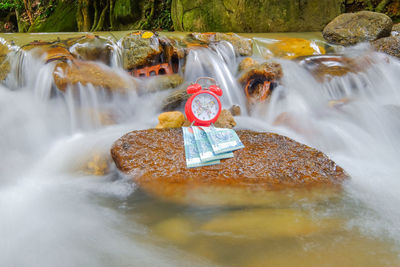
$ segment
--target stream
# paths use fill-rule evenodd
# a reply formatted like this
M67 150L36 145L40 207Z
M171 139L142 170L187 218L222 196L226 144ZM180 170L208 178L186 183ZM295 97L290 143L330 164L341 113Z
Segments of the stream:
M242 115L235 118L238 128L279 133L324 152L350 175L351 179L346 182L340 195L320 201L305 201L300 195L290 204L277 203L265 206L215 206L180 205L160 200L143 192L111 163L106 174L98 176L85 172L88 162L96 155L109 155L110 147L118 138L132 130L153 128L161 111L161 101L171 92L167 90L149 94L127 93L123 95L88 85L78 85L76 91L54 92L53 70L56 62L46 64L26 51L13 52L12 71L0 87L0 248L0 266L210 266L400 266L400 166L398 162L400 157L400 61L372 51L364 44L334 51L352 58L366 58L369 63L363 70L319 82L297 60L273 59L282 65L284 75L281 84L274 91L268 104L256 104L250 112L246 107L245 97L237 81L237 67L240 62L229 43L220 43L216 47L196 49L189 53L183 75L186 81L192 81L201 76L211 76L217 80L224 92L221 103L228 109L233 103L241 107ZM252 58L260 59L265 49L264 43L273 42L277 36L301 37L323 43L317 33L253 35L255 53ZM118 41L123 33L117 32L106 35L113 41L112 70L123 76L128 76L122 67ZM35 39L39 35L1 34L0 38L8 40L14 39L16 45ZM293 115L296 125L278 125L274 122L283 113ZM103 110L112 112L117 118L113 124L103 124ZM350 99L348 103L332 107L327 103L333 99ZM284 228L291 220L299 220L299 229ZM260 222L265 222L265 228L252 228ZM55 37L51 34L39 36L44 39ZM220 225L227 225L227 231L220 230Z

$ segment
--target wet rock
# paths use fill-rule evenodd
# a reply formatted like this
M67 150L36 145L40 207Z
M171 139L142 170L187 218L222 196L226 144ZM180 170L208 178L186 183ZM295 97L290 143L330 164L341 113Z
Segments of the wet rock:
M191 222L186 219L180 218L172 218L163 221L153 227L152 231L157 235L162 237L176 244L182 245L188 243L191 236L192 230L192 226Z
M112 51L112 43L106 38L91 34L86 35L73 40L69 40L69 47L70 45L69 51L77 58L82 60L99 61L103 62L105 64L109 65L110 63Z
M43 59L46 63L53 61L64 61L71 60L74 58L65 45L61 43L53 44L55 43L41 42L33 42L21 48L25 50L26 51L30 51L31 55L32 55L37 58Z
M386 37L390 35L393 23L390 17L386 16L385 14L367 11L362 11L360 12L343 14L337 17L326 26L323 31L323 36L328 42L345 46L352 45L360 42L371 41L384 37Z
M220 114L220 115L215 123L215 127L222 128L229 128L231 129L236 126L236 123L233 117L233 116L229 110L223 109Z
M371 42L372 47L377 51L382 52L395 57L400 58L400 35L395 35L397 36L392 36L384 38L379 39L375 41Z
M241 114L241 110L240 106L234 105L228 110L231 112L232 116L240 116Z
M251 68L257 67L260 64L252 58L251 57L247 57L243 59L239 64L238 70L239 72L244 71Z
M9 52L8 46L4 43L1 43L0 41L0 81L3 81L7 76L10 71L11 68L10 63L7 56Z
M315 234L330 230L335 230L339 224L334 220L326 220L314 221L310 215L304 212L290 209L255 209L244 211L234 211L211 220L200 227L200 230L209 235L216 236L220 236L220 238L229 240L236 239L244 239L257 240L266 239L289 238L304 236Z
M121 43L123 51L123 65L124 69L129 70L148 64L150 65L157 62L157 56L161 55L162 49L160 43L157 36L151 32L146 32L140 31L138 32L134 32L127 35L123 38Z
M135 80L119 75L110 68L98 64L93 62L88 62L77 60L58 63L55 67L53 74L54 80L58 90L65 91L68 85L75 85L79 83L83 85L90 84L96 87L104 88L114 92L125 92L129 90L135 90Z
M147 92L154 92L161 91L167 89L176 88L183 84L184 82L184 78L178 74L172 74L170 75L160 75L152 77L151 78L147 83L146 93Z
M396 23L398 24L393 25L392 30L392 35L400 35L400 23Z
M316 79L321 82L329 80L333 77L339 76L343 76L349 73L356 73L362 71L369 64L363 64L368 62L350 58L340 55L321 55L319 56L312 56L304 58L299 61L299 64L306 68L310 72L311 72Z
M165 111L170 111L176 109L182 105L188 100L190 96L186 91L187 86L181 86L181 87L175 90L162 101L162 110Z
M252 54L252 40L244 37L242 37L234 33L222 33L218 32L216 33L193 33L189 34L189 38L202 42L209 45L209 44L218 42L222 41L226 41L232 44L234 48L237 55L244 56L251 56Z
M276 57L288 59L292 59L297 57L313 55L318 55L325 54L325 49L322 47L317 45L314 41L310 41L305 39L297 38L282 38L274 43L269 45L268 47L271 53L272 54L264 55L267 58Z
M244 89L248 103L253 104L258 102L262 102L268 99L276 85L279 81L283 75L282 66L278 63L272 62L269 62L259 65L245 71L239 79L239 81L242 85Z
M158 117L159 123L156 127L157 129L170 128L178 128L183 126L185 120L185 116L181 112L177 111L174 111L170 112L165 112L159 115Z
M110 160L108 156L99 154L93 154L91 158L88 161L84 169L85 172L92 175L99 176L103 176L107 174L109 172Z
M220 198L221 189L231 190L242 189L255 196L255 192L272 192L289 189L340 189L340 185L347 176L343 170L321 152L296 142L286 137L270 133L261 133L245 130L236 131L246 148L234 152L234 158L222 160L221 164L191 169L186 168L185 156L182 133L181 129L152 129L131 132L116 141L112 146L111 155L118 169L131 176L141 188L149 193L170 201L215 205L227 203L226 198ZM203 198L205 191L208 198ZM200 195L196 195L196 191L200 191Z

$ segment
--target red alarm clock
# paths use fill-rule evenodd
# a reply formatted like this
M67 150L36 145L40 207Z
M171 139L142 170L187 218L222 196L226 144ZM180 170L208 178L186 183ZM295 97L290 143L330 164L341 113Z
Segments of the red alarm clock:
M185 107L185 113L188 120L196 126L209 126L217 121L221 111L221 104L219 96L222 96L222 91L216 84L215 80L211 78L207 77L202 77L197 79L195 83L187 87L187 94L193 94L187 101ZM198 82L205 79L207 79L213 82L213 85L211 85L207 88L203 88Z

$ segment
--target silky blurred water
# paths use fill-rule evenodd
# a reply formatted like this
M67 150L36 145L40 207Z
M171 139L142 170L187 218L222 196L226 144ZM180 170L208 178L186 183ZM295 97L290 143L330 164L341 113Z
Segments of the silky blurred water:
M284 74L282 84L276 88L269 102L247 110L244 95L237 83L237 65L239 61L229 43L221 43L218 47L197 49L189 53L185 70L185 80L192 81L199 76L213 76L225 91L222 100L225 108L235 104L242 106L243 115L236 118L239 128L277 132L323 151L351 176L339 198L317 202L296 202L286 206L278 205L255 207L207 207L178 205L158 200L140 191L129 179L118 172L112 163L108 174L98 177L85 172L88 162L97 154L110 160L109 150L113 142L129 131L155 127L163 99L170 91L142 95L132 91L123 95L96 88L89 84L67 89L65 94L54 90L52 74L54 63L47 64L25 52L15 52L12 73L0 87L0 237L0 266L164 266L211 265L236 266L399 266L400 224L400 167L398 163L400 143L398 138L400 130L400 61L372 52L364 45L343 50L344 55L355 58L366 57L372 63L359 73L351 73L319 83L299 62L276 59L283 67ZM274 216L298 220L313 231L309 236L289 228L281 229ZM111 69L123 76L120 52L116 41ZM274 122L284 112L297 122L277 126ZM350 99L347 104L334 107L328 105L329 100ZM103 125L102 119L104 114L113 114L114 125ZM265 221L267 229L262 229L253 236L251 227ZM226 224L232 227L224 231L212 225ZM259 36L258 43L270 41ZM146 85L138 80L139 86Z

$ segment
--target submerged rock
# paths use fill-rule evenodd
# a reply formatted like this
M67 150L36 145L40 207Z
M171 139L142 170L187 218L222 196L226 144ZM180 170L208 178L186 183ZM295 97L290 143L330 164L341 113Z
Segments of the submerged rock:
M318 55L325 54L325 50L323 47L319 46L313 41L308 40L299 38L282 38L274 43L267 46L272 54L270 55L265 55L266 58L275 57L283 58L288 59L292 59L297 57L313 55Z
M242 201L235 200L235 194L245 194L251 204L259 204L271 201L268 197L269 192L273 195L281 190L292 189L328 189L337 190L347 177L343 169L337 165L321 152L283 136L271 133L260 133L247 130L236 131L246 148L234 152L234 158L223 160L217 165L188 169L186 165L182 133L182 129L151 129L131 132L116 141L112 146L111 154L118 169L127 174L144 190L152 194L170 201L211 205L228 204L238 204Z
M392 36L384 38L379 39L373 42L371 42L372 47L376 50L380 52L383 52L387 54L395 57L400 58L400 35L395 35L397 36Z
M161 91L167 89L176 88L183 84L184 82L184 78L178 74L173 74L169 75L160 75L152 77L147 81L146 91L144 92L154 92Z
M317 56L312 56L304 58L299 61L299 64L307 69L318 81L322 82L331 79L332 77L343 76L349 73L356 73L361 71L370 64L366 64L365 60L358 59L360 60L350 58L340 55L321 55Z
M386 37L390 35L393 23L391 19L386 15L381 13L366 11L361 11L354 13L346 13L337 17L326 26L323 31L323 36L328 42L345 46L352 45L360 42L371 41L384 37Z
M62 62L57 64L54 70L53 75L55 83L59 90L64 91L68 85L75 85L79 83L83 85L90 84L94 86L104 88L116 92L124 92L135 89L135 84L134 80L127 77L124 77L118 74L111 69L93 62L88 62L77 60L67 62Z
M244 211L234 211L215 218L201 226L200 230L206 234L230 241L240 239L258 240L265 239L288 238L317 234L326 231L334 231L340 224L335 220L314 220L308 213L296 210L288 209L253 209Z
M75 57L82 60L99 61L103 62L105 64L109 65L111 60L112 48L112 43L107 39L103 37L96 35L90 34L86 35L69 41L70 46L69 50Z
M219 32L215 33L193 33L189 34L189 38L202 42L208 45L212 43L214 43L222 41L226 41L230 43L231 43L234 48L237 55L244 56L251 56L252 54L252 40L244 37L242 37L234 33L224 33Z

